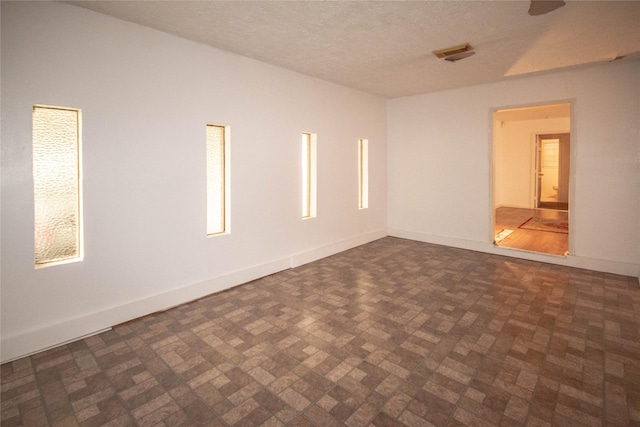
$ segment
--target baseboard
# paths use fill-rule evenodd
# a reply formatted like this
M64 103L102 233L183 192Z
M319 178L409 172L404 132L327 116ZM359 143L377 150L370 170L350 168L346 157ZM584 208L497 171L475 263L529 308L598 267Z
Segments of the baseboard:
M295 267L327 257L344 251L379 239L387 236L387 229L381 229L376 231L338 242L319 248L294 254L291 258L291 266Z
M156 312L165 310L244 283L290 268L291 264L290 258L288 257L243 270L158 294L93 313L11 336L1 338L1 357L2 363L86 337L110 328L115 325Z
M115 325L156 312L168 309L238 285L347 250L386 236L388 232L384 229L290 256L229 274L179 288L82 316L7 337L3 336L0 340L0 358L3 363L47 349L78 340L109 329Z
M294 254L288 257L218 277L93 313L11 336L1 338L0 343L1 352L0 357L3 363L95 334L108 329L115 325L146 315L192 301L277 272L318 260L387 236L403 238L446 246L554 264L637 277L639 273L639 265L579 257L561 257L500 248L490 243L473 241L391 228L387 230L382 229L315 249Z
M488 245L486 243L475 241L449 237L399 229L389 228L388 231L389 236L429 243L445 246L471 250L475 251L484 252L488 252Z
M390 236L447 246L510 257L524 259L558 265L572 267L633 277L639 277L640 273L640 266L635 264L618 262L609 260L598 259L576 256L560 256L541 254L532 252L509 249L497 246L492 243L467 240L393 228L388 228L388 234Z

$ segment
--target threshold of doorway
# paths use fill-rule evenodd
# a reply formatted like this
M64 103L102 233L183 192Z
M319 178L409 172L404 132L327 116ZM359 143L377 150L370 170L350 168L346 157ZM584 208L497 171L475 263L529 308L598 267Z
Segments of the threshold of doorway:
M498 248L515 252L519 252L529 254L548 256L552 257L565 259L569 256L569 252L565 250L564 254L556 254L545 252L536 251L519 248L515 248L507 246L500 245L499 243L494 241L494 246Z

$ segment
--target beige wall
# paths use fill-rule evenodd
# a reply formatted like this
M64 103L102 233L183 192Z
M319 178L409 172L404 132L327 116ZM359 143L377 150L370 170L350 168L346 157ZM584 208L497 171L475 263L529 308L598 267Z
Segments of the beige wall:
M570 133L570 118L564 118L547 119L497 122L495 131L499 130L494 144L495 178L495 185L494 190L499 197L496 197L496 207L501 206L524 208L534 208L533 203L535 190L533 176L535 165L535 139L537 134L554 133Z

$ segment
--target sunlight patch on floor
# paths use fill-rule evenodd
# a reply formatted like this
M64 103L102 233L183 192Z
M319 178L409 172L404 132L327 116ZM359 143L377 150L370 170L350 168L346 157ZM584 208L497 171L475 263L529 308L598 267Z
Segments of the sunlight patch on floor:
M495 243L497 243L501 241L511 234L514 231L512 230L507 229L503 229L495 235Z

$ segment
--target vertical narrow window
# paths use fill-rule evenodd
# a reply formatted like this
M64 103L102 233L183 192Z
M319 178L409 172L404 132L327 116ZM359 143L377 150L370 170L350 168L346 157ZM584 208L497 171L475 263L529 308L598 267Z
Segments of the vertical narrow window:
M368 139L359 139L358 144L358 163L359 185L359 209L364 209L368 208Z
M206 129L207 187L207 235L213 235L227 233L229 232L228 198L228 128L216 125L207 125Z
M33 109L32 124L34 197L35 266L37 268L64 262L78 261L82 259L81 200L81 117L80 110L67 108L35 105Z
M304 133L302 135L302 218L311 218L316 216L316 134Z

